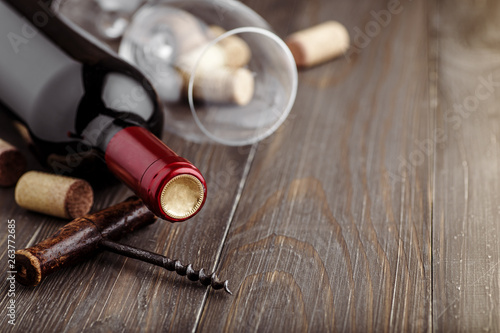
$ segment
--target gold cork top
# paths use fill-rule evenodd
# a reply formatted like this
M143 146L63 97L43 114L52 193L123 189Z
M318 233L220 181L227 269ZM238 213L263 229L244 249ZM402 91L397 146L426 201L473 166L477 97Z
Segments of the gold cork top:
M163 188L161 196L161 206L166 215L175 219L184 219L188 218L196 213L202 204L204 199L204 187L199 179L191 175L179 175L170 180Z

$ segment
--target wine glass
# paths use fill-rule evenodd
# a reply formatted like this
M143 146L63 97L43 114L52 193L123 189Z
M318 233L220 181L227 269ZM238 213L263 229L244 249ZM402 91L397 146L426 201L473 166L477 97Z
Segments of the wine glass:
M239 2L231 0L163 0L145 2L131 14L118 16L127 18L127 25L118 48L120 56L139 67L152 82L164 105L165 115L165 129L189 140L197 142L212 141L232 146L252 144L272 134L286 119L294 103L297 87L297 71L293 56L284 42L272 32L269 26L258 14ZM60 12L69 14L63 3L58 6ZM114 6L108 5L114 12L118 11ZM113 2L115 0L93 0Z

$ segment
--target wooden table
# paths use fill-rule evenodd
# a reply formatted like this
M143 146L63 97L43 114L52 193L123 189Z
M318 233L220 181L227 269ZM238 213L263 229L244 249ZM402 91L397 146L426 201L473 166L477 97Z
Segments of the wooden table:
M500 3L492 0L472 1L366 1L247 0L247 4L268 20L280 36L333 18L343 23L351 34L353 47L346 57L300 73L299 96L288 120L273 136L256 145L239 148L193 144L167 134L163 139L174 149L195 163L207 177L210 194L204 210L189 222L174 225L161 221L128 237L124 242L220 272L220 277L229 280L235 296L208 289L163 269L105 252L77 266L61 270L35 288L16 287L16 326L7 325L6 309L9 299L4 292L1 301L0 331L27 332L121 332L200 331L204 332L391 331L500 331L500 227L497 222L500 217ZM44 239L63 225L64 221L19 209L13 201L13 188L0 189L2 227L0 252L4 269L7 265L7 219L16 219L16 248L24 248ZM120 201L131 193L122 185L97 189L94 211ZM1 136L17 145L29 156L29 168L41 169L21 141L5 115L1 115Z

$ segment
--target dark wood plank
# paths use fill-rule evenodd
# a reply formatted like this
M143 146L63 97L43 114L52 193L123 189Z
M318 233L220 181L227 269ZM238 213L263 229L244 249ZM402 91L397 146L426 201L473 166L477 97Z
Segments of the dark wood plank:
M234 300L210 291L198 328L199 331L266 331L273 332L306 331L316 332L329 331L427 331L432 329L431 266L432 154L420 151L433 134L435 111L430 102L428 18L430 9L424 1L401 1L401 12L391 16L391 21L364 44L355 44L359 49L349 60L342 59L301 73L298 98L290 119L279 132L259 146L221 257L221 268L233 281L236 291ZM337 19L346 25L352 37L356 35L356 27L363 30L375 20L370 11L386 10L389 2L383 1L251 1L262 12L287 13L290 20L289 29L296 30L330 19ZM410 159L418 161L414 167L403 164Z
M499 201L500 185L500 156L499 152L500 126L499 104L500 100L500 18L499 14L500 4L495 1L467 2L439 1L439 16L435 28L439 34L439 111L437 115L437 126L445 131L447 140L440 144L436 153L436 173L433 246L434 306L433 310L434 328L438 331L500 331L499 241L500 233L498 222L500 211ZM493 85L484 82L493 80Z
M17 323L14 327L6 323L8 319L4 314L0 320L2 331L29 332L35 327L42 332L64 331L68 332L95 331L121 331L135 328L154 332L170 330L179 331L192 330L208 289L160 268L108 253L104 253L77 266L64 269L50 276L41 285L29 289L18 284L15 295ZM239 185L248 157L247 151L219 146L191 144L167 134L164 139L175 150L199 166L206 177L209 190L206 206L195 218L180 225L161 221L127 238L125 243L177 258L198 268L204 267L208 272L214 269L233 206L238 199ZM7 219L16 219L16 247L20 250L46 238L63 225L65 221L25 211L14 203L14 188L0 189L1 215L4 227L0 241L0 254L3 266L7 268ZM120 184L109 187L97 189L94 210L109 206L128 197L132 193ZM19 146L29 159L29 168L43 169L29 153L7 118L2 113L0 133L2 137ZM4 310L10 299L3 293L0 305ZM1 284L7 289L6 279ZM231 163L224 162L230 157Z

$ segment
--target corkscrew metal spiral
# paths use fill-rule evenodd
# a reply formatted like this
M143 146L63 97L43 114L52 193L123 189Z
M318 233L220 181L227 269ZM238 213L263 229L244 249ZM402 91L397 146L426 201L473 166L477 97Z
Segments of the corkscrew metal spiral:
M223 289L228 293L232 295L232 293L229 289L227 280L223 282L220 281L215 273L210 274L206 274L203 268L199 270L193 269L192 264L184 265L178 260L174 260L158 254L144 250L121 244L105 239L100 241L100 246L111 252L150 263L176 273L181 276L185 276L192 281L198 281L205 286L210 286L215 290Z

